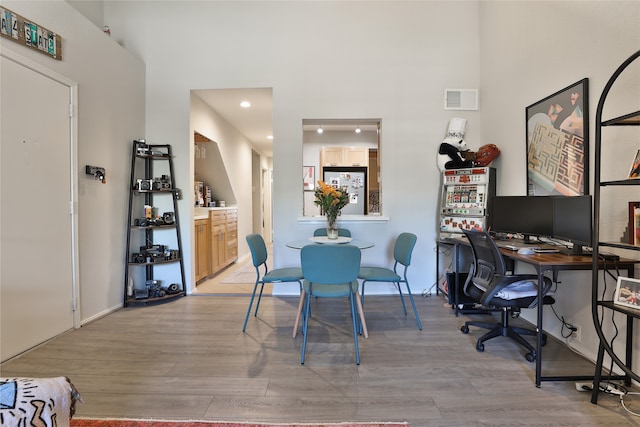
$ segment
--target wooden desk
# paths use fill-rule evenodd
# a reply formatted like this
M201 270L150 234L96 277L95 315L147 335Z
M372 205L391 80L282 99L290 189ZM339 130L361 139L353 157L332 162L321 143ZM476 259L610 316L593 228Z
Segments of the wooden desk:
M592 270L592 256L574 256L557 253L537 253L530 255L519 254L512 250L499 248L506 260L523 262L533 266L536 270L539 282L538 291L538 301L542 301L543 297L542 292L545 274L551 272L553 281L557 284L557 276L559 271L574 270ZM593 380L594 375L576 376L542 376L542 334L538 332L536 348L536 368L535 383L536 387L540 387L542 381ZM617 262L611 261L603 261L599 263L599 269L612 268L626 269L628 277L634 277L634 266L638 261L621 257ZM454 255L456 259L455 265L457 278L460 266L458 262L460 255L460 247L470 247L468 240L464 237L450 238L442 243L454 244ZM543 330L543 304L538 302L536 327L539 332ZM538 247L543 247L546 245L534 245Z

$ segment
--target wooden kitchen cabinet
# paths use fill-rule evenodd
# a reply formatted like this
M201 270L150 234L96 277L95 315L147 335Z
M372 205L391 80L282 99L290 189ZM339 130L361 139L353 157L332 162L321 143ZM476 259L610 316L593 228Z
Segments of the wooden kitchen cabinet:
M369 150L365 147L322 147L320 153L320 166L356 166L367 167L369 160Z
M356 166L367 167L369 159L369 153L367 148L363 147L345 147L343 152L344 162L344 166Z
M237 220L237 208L211 210L209 220L210 224L211 244L210 258L211 262L211 269L210 274L215 274L236 260L238 251Z
M238 254L238 243L237 220L237 209L228 209L226 212L226 225L225 248L225 265L231 264L237 260Z
M209 219L200 219L195 221L195 251L196 255L195 260L196 282L197 282L205 278L210 274L211 248L211 236L209 228Z

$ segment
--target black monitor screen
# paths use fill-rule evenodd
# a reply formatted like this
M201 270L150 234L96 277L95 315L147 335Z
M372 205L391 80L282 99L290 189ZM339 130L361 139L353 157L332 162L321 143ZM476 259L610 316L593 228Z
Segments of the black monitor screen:
M491 199L489 222L492 232L503 233L514 233L523 234L526 241L531 236L551 236L553 232L553 197L549 196L496 196Z
M553 237L559 239L569 241L573 243L573 247L572 254L578 254L582 253L582 246L592 246L592 200L591 196L571 196L567 197L554 197L554 204L553 227Z

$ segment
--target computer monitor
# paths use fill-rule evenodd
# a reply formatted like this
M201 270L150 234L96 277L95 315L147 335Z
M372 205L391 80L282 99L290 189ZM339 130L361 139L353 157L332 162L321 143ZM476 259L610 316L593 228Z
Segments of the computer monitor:
M560 252L570 255L579 255L590 254L590 252L585 252L583 246L592 247L592 196L584 195L586 196L560 196L554 197L553 218L553 238L567 241L572 243L573 247Z
M553 196L493 196L490 201L490 205L488 222L490 226L490 231L498 233L504 233L523 234L525 242L533 242L530 238L533 236L551 236L553 232Z

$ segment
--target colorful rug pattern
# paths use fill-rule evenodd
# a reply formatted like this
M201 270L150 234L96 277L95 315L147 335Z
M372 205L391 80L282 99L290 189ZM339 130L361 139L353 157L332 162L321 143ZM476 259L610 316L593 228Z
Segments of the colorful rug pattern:
M167 420L118 419L103 419L73 418L70 423L70 427L408 427L408 423L388 423L384 422L378 423L354 423L320 424L282 424L260 423L240 423L205 421L189 421Z

